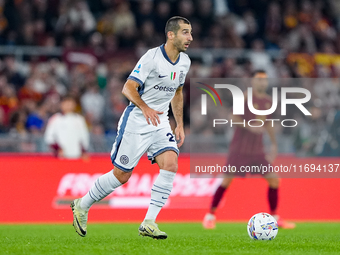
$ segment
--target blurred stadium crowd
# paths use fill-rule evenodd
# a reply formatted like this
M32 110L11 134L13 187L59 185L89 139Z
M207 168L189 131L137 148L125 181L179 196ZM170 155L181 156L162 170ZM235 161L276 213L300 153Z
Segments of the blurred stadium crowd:
M192 59L192 65L185 88L185 123L189 135L189 77L224 77L243 78L250 77L252 70L265 69L271 78L331 78L320 84L314 83L309 87L313 100L309 106L315 111L313 118L302 120L301 132L284 131L291 137L291 144L279 149L283 152L299 151L301 155L315 155L316 137L312 135L330 128L340 104L340 86L339 82L340 68L340 1L336 0L275 0L196 0L165 1L83 0L0 0L0 47L40 46L51 49L61 47L63 53L55 56L41 56L26 54L21 59L14 55L2 54L0 62L0 130L1 136L0 151L47 151L41 138L49 117L59 110L60 97L68 93L78 98L78 112L85 116L91 135L91 151L103 152L110 150L114 138L119 117L128 103L120 92L125 81L140 56L149 48L160 45L165 42L164 27L167 19L174 15L184 16L192 22L194 40L188 52ZM218 56L208 61L203 56L204 51L216 51L221 49L248 52L239 56Z

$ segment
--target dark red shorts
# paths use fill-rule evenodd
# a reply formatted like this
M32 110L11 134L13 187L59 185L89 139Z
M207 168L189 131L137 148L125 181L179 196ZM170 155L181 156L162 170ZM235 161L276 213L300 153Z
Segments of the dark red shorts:
M229 168L227 169L233 168L233 171L229 171L229 173L231 173L235 175L236 176L246 176L247 172L249 174L258 174L263 175L267 174L270 170L270 168L271 164L267 161L264 154L254 155L229 154L226 166ZM229 167L230 164L230 168Z

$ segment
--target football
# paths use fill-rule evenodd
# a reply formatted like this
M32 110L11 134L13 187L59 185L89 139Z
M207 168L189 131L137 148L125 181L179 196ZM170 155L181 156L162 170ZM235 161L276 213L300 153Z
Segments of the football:
M277 222L274 217L267 213L257 213L251 217L248 223L247 228L248 235L249 235L251 239L256 240L273 240L276 236L278 232L278 226Z

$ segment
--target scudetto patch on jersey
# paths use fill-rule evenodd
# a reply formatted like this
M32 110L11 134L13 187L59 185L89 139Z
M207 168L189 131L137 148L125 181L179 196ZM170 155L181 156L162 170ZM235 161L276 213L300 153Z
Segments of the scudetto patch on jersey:
M171 72L171 80L175 80L176 74L176 72Z

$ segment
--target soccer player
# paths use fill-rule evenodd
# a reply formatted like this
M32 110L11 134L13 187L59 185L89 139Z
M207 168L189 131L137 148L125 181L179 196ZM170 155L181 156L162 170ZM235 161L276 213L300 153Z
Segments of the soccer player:
M247 174L239 172L240 166L250 166L254 165L258 166L263 165L268 165L273 162L277 154L277 146L273 125L268 121L261 127L237 126L229 148L228 165L236 167L236 171L235 175L244 176ZM270 96L266 92L268 85L267 74L262 69L254 72L252 81L253 95L253 104L256 109L261 110L269 109L272 104ZM268 181L268 200L270 208L270 214L274 216L277 220L279 227L286 228L294 228L296 224L289 222L283 221L277 214L278 196L278 192L280 181L276 172L270 172L263 175L263 177ZM215 228L215 213L219 203L227 189L230 185L234 176L232 173L227 173L221 184L217 189L213 197L212 203L210 208L210 212L205 215L203 222L203 227L209 229ZM233 122L242 122L244 118L246 122L251 119L262 119L263 122L268 117L264 116L256 116L250 112L247 106L247 100L245 100L245 113L243 117L237 116L233 116ZM271 143L270 153L265 156L263 142L263 134L265 131L268 133Z
M120 186L128 181L134 168L143 154L147 151L148 159L159 166L160 172L151 189L151 201L144 220L138 230L140 235L147 236L157 239L167 239L167 234L159 230L155 220L161 209L166 202L170 194L177 169L178 149L183 143L185 138L183 126L183 99L182 88L191 63L189 58L185 53L193 39L191 33L192 29L190 23L186 18L175 16L168 20L165 27L166 43L158 47L149 50L138 62L125 83L122 93L130 100L130 104L126 108L119 120L117 136L111 152L111 159L114 169L98 178L93 186L85 196L72 202L71 207L73 211L74 219L73 224L76 231L80 236L85 236L87 232L87 224L88 212L91 206L108 195ZM168 118L168 113L170 101L176 123L175 138L172 133ZM175 139L179 141L177 145Z

